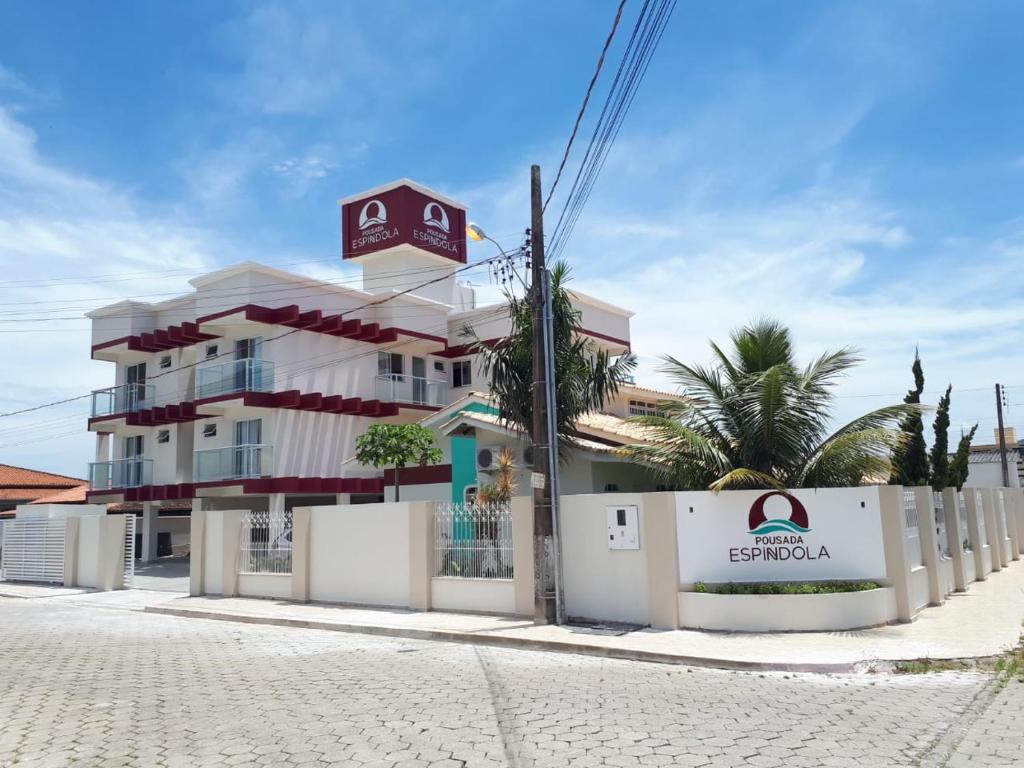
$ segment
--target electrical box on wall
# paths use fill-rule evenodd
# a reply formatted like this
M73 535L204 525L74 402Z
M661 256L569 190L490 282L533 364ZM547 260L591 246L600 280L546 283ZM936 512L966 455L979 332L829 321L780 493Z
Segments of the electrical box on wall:
M625 506L606 506L609 549L629 549L636 550L640 548L639 537L638 508L635 504Z

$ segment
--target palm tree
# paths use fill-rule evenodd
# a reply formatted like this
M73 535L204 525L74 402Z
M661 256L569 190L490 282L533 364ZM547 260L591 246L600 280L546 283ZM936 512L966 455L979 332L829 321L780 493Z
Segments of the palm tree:
M833 397L832 386L862 359L852 347L826 352L802 369L795 362L790 331L775 320L761 319L731 335L732 351L728 354L712 342L713 366L687 365L667 355L662 370L679 385L686 399L662 404L663 416L635 418L649 428L649 443L625 448L624 452L648 466L662 481L683 489L712 489L852 486L889 477L891 451L904 439L895 425L908 414L920 411L920 406L902 404L876 409L829 433Z
M628 353L612 359L608 352L599 348L591 338L581 335L580 312L573 307L570 292L566 287L572 271L564 261L556 261L551 272L557 414L557 424L562 458L566 456L565 448L573 442L576 421L586 413L600 411L622 383L627 383L636 365L635 355ZM528 297L522 299L506 291L512 324L509 334L491 347L479 339L471 327L465 327L461 333L471 341L471 350L478 355L492 395L497 402L501 416L506 425L533 438L533 331L532 308Z

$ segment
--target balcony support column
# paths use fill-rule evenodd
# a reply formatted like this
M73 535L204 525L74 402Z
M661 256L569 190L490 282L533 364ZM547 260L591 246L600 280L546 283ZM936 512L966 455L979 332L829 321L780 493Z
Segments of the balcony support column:
M158 537L157 533L158 509L157 505L153 502L143 502L142 529L142 549L141 558L143 562L151 562L157 558L157 543Z
M285 494L281 493L272 493L268 495L268 512L283 514L286 508L285 501Z
M109 462L111 459L110 453L111 439L111 433L107 432L96 432L95 457L95 463Z

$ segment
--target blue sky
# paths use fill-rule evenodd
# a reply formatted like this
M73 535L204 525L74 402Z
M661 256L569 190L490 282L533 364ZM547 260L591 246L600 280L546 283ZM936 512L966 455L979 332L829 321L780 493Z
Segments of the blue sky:
M10 0L0 6L0 261L8 315L0 317L0 412L109 385L110 366L89 360L87 310L114 300L184 290L191 275L250 257L325 278L341 275L337 197L404 175L468 202L471 216L510 243L527 223L529 163L540 162L549 182L613 14L614 2L520 3L38 3ZM1024 70L1024 7L1014 2L745 2L680 4L566 253L581 289L634 309L633 336L645 383L660 383L656 358L706 359L708 341L762 313L790 323L804 358L826 347L856 344L868 359L842 387L838 419L897 399L907 386L914 345L920 346L930 393L954 383L953 428L976 422L987 440L994 425L992 382L1009 384L1010 424L1024 408L1024 108L1019 73ZM0 461L81 474L92 451L82 402L0 421ZM641 3L629 0L624 24L627 31ZM96 275L128 274L131 280L96 282Z

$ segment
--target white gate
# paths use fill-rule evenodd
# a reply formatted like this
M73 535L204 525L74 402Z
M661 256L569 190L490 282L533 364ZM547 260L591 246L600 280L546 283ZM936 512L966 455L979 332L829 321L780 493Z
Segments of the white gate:
M123 552L123 587L127 589L131 588L133 583L135 560L135 540L136 518L134 513L128 513L124 515L125 523L125 532Z
M61 519L4 520L2 563L0 574L4 580L40 582L64 584L64 565L66 521Z

